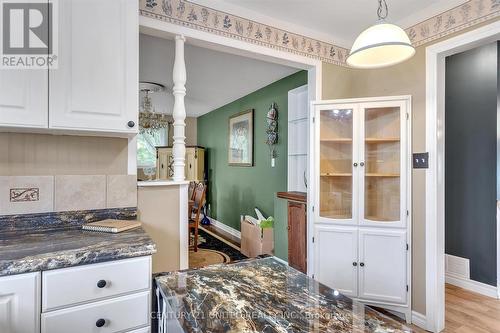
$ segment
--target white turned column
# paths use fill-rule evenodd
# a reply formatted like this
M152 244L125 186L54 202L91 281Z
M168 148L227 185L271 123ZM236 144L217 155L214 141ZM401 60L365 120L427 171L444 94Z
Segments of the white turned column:
M173 181L181 181L185 180L185 156L186 152L185 143L185 124L186 112L184 98L186 94L186 90L185 86L186 82L186 69L184 55L184 46L185 40L184 36L177 35L175 39L175 58L173 70L173 81L174 85L173 89L173 93L175 100L173 110L173 117L174 121L173 125L174 129L173 138Z

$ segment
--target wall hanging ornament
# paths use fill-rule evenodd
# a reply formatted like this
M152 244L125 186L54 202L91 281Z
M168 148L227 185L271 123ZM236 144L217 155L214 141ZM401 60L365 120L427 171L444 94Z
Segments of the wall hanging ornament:
M266 143L268 146L270 151L271 163L272 167L276 166L275 165L275 159L277 156L276 147L275 147L278 142L278 109L277 104L273 102L271 105L269 110L267 114L267 128L266 132L267 136Z

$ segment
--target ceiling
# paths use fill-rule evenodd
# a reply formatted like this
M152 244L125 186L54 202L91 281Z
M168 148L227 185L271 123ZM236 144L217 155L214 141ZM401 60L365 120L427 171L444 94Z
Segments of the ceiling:
M224 11L260 22L269 24L298 33L302 32L308 36L324 40L346 48L350 47L359 33L378 20L376 13L378 5L378 0L191 0L196 3ZM468 0L387 0L389 8L389 14L387 21L394 23L406 28L447 10L456 7Z
M186 44L185 49L185 59L187 72L186 95L185 102L187 117L197 117L216 109L298 71L298 69L266 62ZM156 111L172 114L174 100L172 94L173 81L172 76L175 46L174 41L141 34L140 39L140 61L139 80L163 84L167 88L165 92L152 94L152 101Z

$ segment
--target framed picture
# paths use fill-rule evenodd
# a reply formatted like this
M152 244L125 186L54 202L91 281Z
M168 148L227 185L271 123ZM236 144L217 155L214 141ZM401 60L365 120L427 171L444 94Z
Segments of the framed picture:
M228 144L228 164L234 166L253 166L253 117L254 109L248 110L232 116L229 119Z

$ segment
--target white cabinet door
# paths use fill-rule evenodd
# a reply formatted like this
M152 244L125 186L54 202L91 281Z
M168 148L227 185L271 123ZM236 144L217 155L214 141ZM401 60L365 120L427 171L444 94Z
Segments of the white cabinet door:
M405 303L407 298L407 267L406 230L390 230L370 229L360 228L359 233L359 299L381 301L395 303Z
M337 226L329 226L315 225L315 266L315 278L320 282L328 286L337 290L347 296L356 297L358 292L357 279L358 274L357 259L357 228Z
M20 275L1 277L0 280L0 330L3 333L32 333L40 331L40 273L29 273Z
M49 122L51 128L110 132L137 133L138 124L138 0L65 0L59 2L59 53L58 68L49 70L49 101L50 113Z
M0 70L0 126L13 127L40 128L48 128L48 91L47 70L41 69L31 69L27 70L15 69L10 70Z

